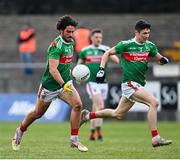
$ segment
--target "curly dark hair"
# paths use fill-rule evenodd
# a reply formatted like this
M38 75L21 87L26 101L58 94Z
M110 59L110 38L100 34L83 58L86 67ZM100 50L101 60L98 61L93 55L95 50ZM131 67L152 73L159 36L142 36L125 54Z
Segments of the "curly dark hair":
M56 27L58 31L63 30L68 26L71 25L75 27L78 25L78 21L77 23L71 16L67 15L60 17L57 23Z

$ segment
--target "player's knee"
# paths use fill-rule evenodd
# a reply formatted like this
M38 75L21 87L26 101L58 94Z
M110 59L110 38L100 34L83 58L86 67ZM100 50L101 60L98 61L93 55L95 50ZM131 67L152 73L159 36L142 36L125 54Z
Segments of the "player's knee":
M154 98L150 105L153 107L157 107L156 108L159 106L159 102L158 99Z
M159 100L157 98L155 101L155 106L158 107L159 105Z
M73 110L77 112L80 112L82 109L82 102L81 101L77 101L75 102L74 102L73 106Z

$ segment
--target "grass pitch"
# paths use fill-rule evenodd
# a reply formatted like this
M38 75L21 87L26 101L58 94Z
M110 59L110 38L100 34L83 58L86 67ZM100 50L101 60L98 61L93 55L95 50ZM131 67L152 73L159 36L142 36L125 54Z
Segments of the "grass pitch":
M151 137L149 129L147 122L125 122L123 121L109 122L105 121L103 127L104 141L100 142L98 141L92 142L88 140L89 130L89 124L83 125L80 131L80 138L83 144L89 148L89 152L81 152L76 149L70 148L69 144L70 126L68 122L60 123L34 123L28 130L24 136L23 139L22 145L20 150L16 152L12 150L11 145L11 140L13 136L18 123L6 122L0 122L0 159L35 159L55 159L53 158L62 159L127 159L125 158L134 159L175 159L180 158L180 124L175 122L160 122L158 126L160 134L165 138L172 139L173 141L173 145L155 148L151 148Z

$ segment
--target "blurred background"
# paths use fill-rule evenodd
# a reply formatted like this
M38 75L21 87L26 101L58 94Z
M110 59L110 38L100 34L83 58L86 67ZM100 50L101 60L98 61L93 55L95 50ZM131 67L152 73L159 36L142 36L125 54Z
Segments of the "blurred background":
M58 34L56 27L56 23L59 17L65 14L71 15L79 22L80 26L84 26L90 29L97 28L101 28L104 33L104 37L103 44L107 45L111 47L115 45L120 41L129 39L133 37L134 25L136 21L142 19L146 20L152 24L152 29L150 38L159 48L159 52L170 59L170 63L162 67L151 61L149 64L149 69L147 77L147 87L160 101L158 116L159 120L180 121L180 20L180 1L176 0L138 0L134 1L130 0L93 0L89 1L77 0L53 0L49 1L45 0L0 0L0 80L0 121L21 121L24 117L34 106L40 81L46 65L46 51L50 43ZM109 84L109 93L106 107L114 108L117 104L121 95L120 85L121 73L120 65L110 64L107 75ZM48 111L40 121L63 121L69 119L69 107L61 101L58 100L53 102ZM146 115L147 107L137 103L124 120L146 120ZM79 85L75 84L82 98L85 107L91 109L91 103L85 89L85 84ZM26 47L20 46L22 41L28 40L32 37L31 46L26 56L25 54L28 49ZM29 28L28 33L24 33L23 30ZM74 60L72 67L76 64Z

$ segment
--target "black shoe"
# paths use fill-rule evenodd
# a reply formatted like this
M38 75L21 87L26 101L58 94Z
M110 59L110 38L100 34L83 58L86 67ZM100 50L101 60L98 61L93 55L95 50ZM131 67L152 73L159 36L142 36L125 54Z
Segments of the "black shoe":
M89 140L91 141L95 141L95 138L94 137L90 137Z
M98 136L100 137L97 137L98 142L99 141L103 141L103 137L102 136Z

